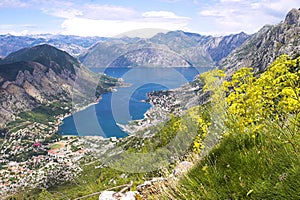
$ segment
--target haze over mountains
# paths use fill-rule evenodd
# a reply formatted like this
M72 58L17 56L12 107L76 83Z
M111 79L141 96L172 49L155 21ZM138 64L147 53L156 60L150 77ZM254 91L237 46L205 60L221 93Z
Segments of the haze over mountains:
M160 66L170 66L174 67L181 66L208 67L215 67L219 61L230 53L234 49L239 46L249 37L247 34L243 33L221 37L203 36L198 34L179 31L174 31L166 33L160 33L149 39L133 38L124 38L101 41L88 50L86 54L79 56L81 62L88 67L118 67L141 66L147 66L151 67Z
M6 35L0 35L0 57L4 57L13 52L19 50L23 48L32 47L38 45L44 44L48 44L60 49L66 51L70 54L75 56L81 54L87 48L88 48L97 42L101 40L105 40L107 38L99 37L85 37L65 35L58 35L44 34L36 35L20 36L16 36L8 34Z
M49 44L67 52L74 56L78 56L79 60L87 67L109 67L147 66L151 67L160 66L174 66L215 67L221 59L225 57L233 50L241 45L250 35L243 33L235 34L222 37L204 36L195 33L191 33L180 31L173 31L165 33L159 33L150 38L129 37L115 38L89 37L54 35L21 36L3 35L0 36L0 56L5 57L10 53L18 50L24 48L42 44Z

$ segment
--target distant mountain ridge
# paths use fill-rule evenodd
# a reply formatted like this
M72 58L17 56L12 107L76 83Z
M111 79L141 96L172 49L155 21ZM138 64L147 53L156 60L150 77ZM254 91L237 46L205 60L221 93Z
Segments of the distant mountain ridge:
M159 66L162 64L173 67L178 66L188 66L187 65L198 67L215 67L221 59L225 57L233 50L238 47L249 38L249 35L242 33L221 37L203 36L199 34L180 31L172 31L165 33L159 33L149 39L135 38L130 38L126 37L122 38L113 38L98 42L85 53L79 56L80 61L87 67L107 67L114 63L113 66L117 66L114 64L119 64L119 67L128 67L129 65L138 66ZM149 52L145 53L145 48L152 48L153 55ZM142 61L137 62L140 55L143 55ZM131 54L128 58L128 54L133 51L137 54ZM157 52L160 52L159 56L157 56Z
M67 53L49 45L41 45L30 48L22 49L9 55L0 62L0 127L4 126L6 123L15 119L18 113L29 110L41 105L46 105L55 101L64 101L83 104L92 102L98 97L105 92L111 91L111 88L119 84L119 80L102 74L96 75L82 65L73 57Z
M172 66L173 67L191 67L192 65L185 59L180 55L175 52L169 51L166 49L152 48L148 48L144 47L144 48L134 50L124 54L124 55L120 56L107 66L110 67L125 67L123 66L133 67L141 66L148 67L153 67L158 66L163 67L167 66L168 67Z
M60 35L42 34L36 35L20 36L16 36L8 34L6 35L0 35L0 57L4 57L13 52L20 50L20 49L32 47L38 45L44 44L48 44L65 51L74 56L78 55L84 52L88 48L94 44L101 40L105 40L105 37L84 37L68 35Z
M205 36L195 33L191 33L180 31L171 31L166 33L159 33L150 38L130 38L126 36L121 38L89 37L85 37L66 35L54 35L46 34L26 36L0 35L0 57L4 57L11 53L24 48L29 48L37 45L48 44L65 51L74 56L78 56L81 62L89 68L114 66L122 64L120 67L137 66L157 66L164 65L173 67L178 66L188 66L187 63L192 66L201 67L215 67L221 59L225 57L233 50L242 44L250 35L243 33L221 37ZM131 55L129 59L127 55L134 51L139 55L143 55L142 63L137 56ZM152 48L153 55L144 49ZM138 52L139 48L143 52ZM166 54L162 53L163 50ZM159 51L159 56L157 56Z
M256 33L251 36L246 42L236 49L225 59L220 62L220 68L225 69L229 75L231 74L241 67L252 67L256 71L261 71L265 70L267 66L273 62L276 58L282 54L287 54L294 58L300 54L300 9L292 9L286 16L285 20L276 25L266 25Z

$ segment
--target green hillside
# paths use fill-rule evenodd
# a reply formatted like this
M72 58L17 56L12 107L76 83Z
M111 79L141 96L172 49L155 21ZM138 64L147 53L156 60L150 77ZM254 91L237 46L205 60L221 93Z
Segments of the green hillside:
M253 75L250 68L242 68L234 74L231 81L222 83L227 94L226 101L224 126L222 130L224 134L219 144L214 147L212 151L200 161L195 166L189 173L178 182L164 187L164 193L152 195L152 199L300 199L300 117L300 57L292 59L283 54L261 74Z

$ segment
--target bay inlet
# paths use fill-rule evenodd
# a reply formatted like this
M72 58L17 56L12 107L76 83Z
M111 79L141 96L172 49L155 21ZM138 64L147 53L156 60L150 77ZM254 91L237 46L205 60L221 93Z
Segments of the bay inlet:
M121 78L131 86L119 88L115 92L103 94L101 100L97 103L92 105L81 111L77 112L63 120L63 124L59 128L59 134L64 135L93 136L101 136L105 138L114 137L119 138L126 137L128 134L121 129L117 124L126 125L132 120L143 119L144 115L151 105L145 101L147 98L146 94L149 92L172 89L176 88L193 80L195 76L211 69L212 68L203 68L185 67L169 68L165 67L157 68L135 67L137 68L92 68L91 70L97 73L101 72L116 78Z

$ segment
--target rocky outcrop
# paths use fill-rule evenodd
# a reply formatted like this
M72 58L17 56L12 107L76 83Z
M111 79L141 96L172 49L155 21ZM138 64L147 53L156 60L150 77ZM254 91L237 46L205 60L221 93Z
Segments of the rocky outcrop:
M193 166L194 164L192 162L184 161L180 163L173 169L172 174L173 177L179 177L183 175L189 171Z
M285 19L285 23L291 25L293 25L300 26L300 7L297 11L297 9L292 9L287 15Z
M231 74L241 67L251 67L258 71L265 70L267 66L273 62L276 58L282 54L287 54L294 57L300 54L300 9L292 9L287 15L284 21L276 25L266 25L256 33L251 36L247 41L238 48L232 52L229 56L220 63L220 68L225 69L229 75Z
M232 34L227 36L219 37L211 37L204 45L205 50L208 52L214 62L218 65L221 60L226 57L235 49L243 44L250 36L243 32L242 32L238 34Z

